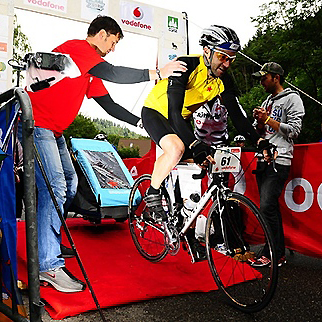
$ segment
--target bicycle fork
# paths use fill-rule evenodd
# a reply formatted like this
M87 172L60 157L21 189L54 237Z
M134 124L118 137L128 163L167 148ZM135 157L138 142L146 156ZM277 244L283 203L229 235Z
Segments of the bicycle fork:
M220 193L218 188L217 193L217 195L219 215L220 223L224 244L227 249L228 254L231 255L231 253L228 242L227 235L227 231L225 226L223 222L223 214L225 206L220 197Z

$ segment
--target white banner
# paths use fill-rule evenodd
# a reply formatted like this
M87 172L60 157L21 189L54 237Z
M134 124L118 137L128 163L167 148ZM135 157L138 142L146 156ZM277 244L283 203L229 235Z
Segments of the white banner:
M46 9L51 10L62 13L66 13L67 11L67 0L42 0L24 0L24 4L31 5L40 9Z
M7 63L8 65L8 36L9 24L9 20L8 16L2 15L0 15L0 93L5 91L7 90L8 68Z
M185 36L185 21L180 17L173 15L166 15L165 17L165 21L164 30L171 34L176 34L181 36Z
M81 18L86 20L91 21L97 17L99 15L108 15L108 1L106 0L82 0L81 5Z
M154 25L153 12L154 12L153 7L140 5L137 3L125 1L120 1L120 22L122 26L130 27L134 29L138 29L153 32L153 23Z

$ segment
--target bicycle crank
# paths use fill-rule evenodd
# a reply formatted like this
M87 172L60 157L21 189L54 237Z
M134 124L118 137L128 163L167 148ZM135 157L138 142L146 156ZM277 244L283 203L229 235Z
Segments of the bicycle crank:
M165 242L166 245L168 249L168 253L173 256L177 254L179 252L180 246L180 240L179 235L177 231L173 225L166 223L168 222L163 221L162 224L164 228Z

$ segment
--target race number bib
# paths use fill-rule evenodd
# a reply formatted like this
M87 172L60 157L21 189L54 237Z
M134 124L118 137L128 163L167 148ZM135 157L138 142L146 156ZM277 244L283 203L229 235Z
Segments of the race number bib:
M240 162L241 148L239 147L226 147L216 151L215 156L215 163L213 167L213 171L214 173L227 172L239 172L240 170Z

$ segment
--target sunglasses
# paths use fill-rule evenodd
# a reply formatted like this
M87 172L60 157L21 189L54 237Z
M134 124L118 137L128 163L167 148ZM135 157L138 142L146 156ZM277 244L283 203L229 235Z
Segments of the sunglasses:
M225 62L229 62L233 63L235 61L236 57L236 54L235 56L231 56L224 52L220 51L216 49L215 48L214 52L216 55L216 57L220 60L218 61Z

